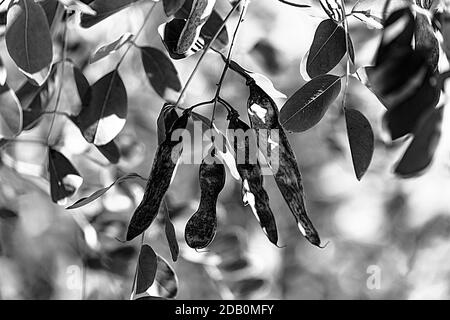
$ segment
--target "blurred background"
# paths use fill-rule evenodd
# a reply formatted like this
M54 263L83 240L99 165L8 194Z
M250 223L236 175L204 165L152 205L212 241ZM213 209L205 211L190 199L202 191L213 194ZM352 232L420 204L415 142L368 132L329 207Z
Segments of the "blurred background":
M443 138L433 165L422 177L402 181L393 175L393 166L408 145L404 143L387 144L381 121L385 109L369 91L357 81L350 80L350 102L370 119L376 135L376 149L371 167L360 183L355 178L339 98L319 124L308 132L289 136L303 175L310 217L327 245L324 249L313 247L302 237L272 177L265 176L265 184L278 225L281 249L273 246L266 238L249 208L242 205L239 182L227 172L227 184L219 198L218 215L219 222L218 235L207 252L196 252L184 245L184 227L189 217L195 212L199 201L198 165L183 165L179 167L167 198L170 215L175 225L182 254L176 263L172 263L164 231L162 217L147 230L145 241L170 263L176 271L179 282L178 299L450 299L450 188L449 115L445 114ZM82 208L70 212L50 201L45 146L25 141L46 136L51 117L45 117L40 125L23 135L24 142L9 144L2 149L2 163L0 170L0 244L0 299L129 299L139 248L139 242L122 243L128 222L143 193L144 181L130 181L116 186L100 199ZM69 204L109 184L122 175L133 171L148 176L157 145L156 122L163 103L147 82L138 50L132 49L119 70L128 92L129 108L127 124L117 141L123 155L118 165L111 165L99 152L88 145L72 122L63 117L58 117L50 139L75 165L84 178L83 186ZM233 58L244 67L269 77L277 89L289 97L306 82L300 74L300 64L312 41L316 27L325 17L321 12L290 7L274 0L254 0L251 5L238 37ZM68 21L68 56L81 66L91 84L114 68L124 49L96 63L86 65L85 60L101 45L113 41L124 33L138 30L151 2L139 3L114 15L89 29L81 29L75 16ZM209 53L184 98L186 107L213 97L223 64L217 54ZM350 17L351 34L355 48L357 66L370 65L379 40L379 31L369 28L358 20ZM243 79L229 71L221 94L244 116L248 91ZM167 20L159 3L137 44L163 48L156 28ZM66 74L60 111L70 112L80 107L71 75ZM0 53L8 70L9 86L18 89L25 79L16 71L2 41ZM183 81L187 79L199 57L195 55L175 63ZM223 17L229 9L228 1L217 0L216 8ZM218 113L218 128L226 128L225 113ZM237 21L236 15L228 25L230 35ZM209 118L211 110L205 106L200 112ZM283 99L276 101L281 108Z

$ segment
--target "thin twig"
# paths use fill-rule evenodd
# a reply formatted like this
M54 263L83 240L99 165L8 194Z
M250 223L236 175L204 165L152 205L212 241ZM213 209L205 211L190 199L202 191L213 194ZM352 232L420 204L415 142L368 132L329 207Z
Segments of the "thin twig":
M205 47L202 53L187 81L181 92L177 101L174 107L178 107L185 93L193 79L195 75L198 70L201 63L206 55L206 54L214 42L217 38L229 19L232 15L234 11L238 8L242 0L236 2L225 18L220 26L210 41Z
M346 107L348 88L349 90L349 77L351 72L350 69L350 65L351 57L349 51L349 31L348 22L346 14L345 4L345 0L341 0L341 4L343 16L343 24L345 32L346 52L347 59L346 64L346 71L345 78L346 76L344 92L342 103L342 107L344 108Z
M214 104L210 124L211 128L213 127L215 118L215 114L218 100L223 83L224 80L228 70L232 54L233 49L237 36L239 29L244 17L248 3L247 0L243 0L243 5L241 9L240 17L234 32L228 53L223 70L222 74L218 83L216 93L214 99Z

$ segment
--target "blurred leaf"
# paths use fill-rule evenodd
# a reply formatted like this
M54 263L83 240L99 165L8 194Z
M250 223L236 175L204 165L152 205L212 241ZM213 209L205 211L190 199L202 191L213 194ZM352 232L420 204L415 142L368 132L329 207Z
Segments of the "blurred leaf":
M306 69L311 78L328 73L330 71L342 60L346 52L346 37L344 29L333 20L328 19L320 23L317 29L308 55Z
M0 208L0 219L8 220L12 219L16 219L20 216L17 213L9 209L5 208Z
M144 244L141 249L139 256L138 263L136 283L136 291L135 289L136 294L140 294L148 290L153 283L155 279L157 268L157 256L153 250L149 245Z
M177 239L176 234L175 228L170 218L170 214L169 212L167 203L165 199L164 199L161 204L161 210L162 210L164 214L165 232L166 238L168 242L172 258L173 261L176 262L178 258L179 254L179 247Z
M362 180L361 179L367 170L371 162L374 150L374 136L373 131L369 122L363 114L359 110L345 108L345 115L347 128L347 132L350 146L355 173L358 180Z
M159 96L168 101L176 101L177 97L177 92L181 91L181 85L176 68L168 57L161 51L155 48L149 47L141 47L141 55L142 61L148 80Z
M307 83L292 96L290 97L281 110L280 115L280 122L285 129L292 132L300 132L308 130L317 124L323 117L331 104L332 104L339 94L341 87L341 78L333 75L322 75L313 79Z
M145 179L139 175L135 173L131 173L117 179L117 180L108 187L100 189L95 192L89 196L84 198L79 199L79 200L72 205L65 209L76 209L84 206L94 201L99 198L112 188L114 185L128 180L137 179Z
M178 292L178 279L173 269L165 259L157 254L157 269L153 286L155 287L156 292L155 292L157 296L168 299L175 298Z
M12 90L7 86L9 85L0 86L0 138L4 138L9 139L15 138L22 130L23 124L23 120L22 109L20 103L13 90Z
M80 114L72 119L79 128L87 141L96 145L105 145L114 139L121 131L126 122L127 110L127 93L123 82L118 71L114 70L100 79L92 85L91 90L92 96L88 105L82 107Z
M185 0L162 0L165 13L169 17L176 13L182 7L185 2Z
M129 6L139 0L95 0L88 5L96 12L95 16L88 14L82 13L81 16L81 23L80 23L83 28L88 28L102 21L112 15L120 11Z
M395 170L396 174L404 178L408 178L416 176L422 173L431 163L441 136L441 128L443 116L443 107L429 110L421 119L414 131L414 138Z
M130 41L133 37L133 34L129 33L125 33L120 37L116 40L108 44L102 46L98 49L95 52L91 58L90 61L91 64L96 62L102 59L115 52L121 48L126 44L130 42Z
M75 194L83 182L83 179L68 159L61 153L49 147L49 160L48 169L50 177L50 188L52 201L59 204L64 204L68 198Z
M48 22L44 11L40 5L33 0L18 0L12 2L8 11L6 35L5 38L8 51L18 68L28 77L40 85L45 81L49 73L53 57L53 47Z
M275 47L270 43L264 39L257 42L253 47L250 52L253 56L257 56L261 57L262 63L265 68L271 73L275 74L281 72L281 64L278 57L279 53Z
M119 149L117 145L114 141L112 141L107 144L102 146L96 146L98 150L102 153L109 162L113 164L117 164L119 162L121 154Z

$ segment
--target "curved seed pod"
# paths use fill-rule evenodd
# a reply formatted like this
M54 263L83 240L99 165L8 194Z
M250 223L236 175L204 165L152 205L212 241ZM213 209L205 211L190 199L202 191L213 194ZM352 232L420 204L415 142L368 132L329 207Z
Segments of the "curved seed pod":
M201 29L211 14L216 1L217 0L194 0L192 6L190 14L180 35L177 46L176 50L178 54L182 54L188 51L196 42L200 34Z
M248 85L250 90L250 96L248 100L248 113L251 124L259 136L258 145L270 165L274 154L278 156L277 161L277 168L273 164L271 167L275 180L279 189L290 209L297 223L298 227L302 233L313 245L320 246L320 237L309 218L306 210L302 180L295 155L291 147L284 130L280 124L278 116L279 112L275 103L271 97L266 93L253 81L248 81ZM267 138L260 139L263 135L259 132L266 130Z
M242 186L243 200L246 205L250 205L253 212L269 240L277 246L278 236L276 222L269 204L270 202L269 197L263 186L263 178L260 165L257 161L253 161L250 154L250 144L248 135L250 128L246 123L242 121L236 116L231 116L228 129L233 130L234 137L234 141L231 141L235 154L236 166L242 181ZM243 154L245 158L244 162L240 159ZM254 160L257 159L255 153Z
M158 213L162 200L170 184L177 162L181 155L183 148L182 140L172 141L172 133L177 129L186 129L189 113L183 113L174 123L166 138L158 147L151 171L142 201L135 211L128 228L126 240L130 241L147 229L152 224Z
M213 240L216 234L217 226L216 206L219 193L221 192L225 184L225 166L217 161L211 162L204 160L200 166L199 178L201 193L200 203L198 209L187 223L185 230L185 239L188 246L195 249L202 249L208 246Z
M415 35L415 47L417 51L423 49L427 54L429 64L434 71L436 71L438 67L439 59L439 42L435 35L430 18L424 13L417 12L416 16Z

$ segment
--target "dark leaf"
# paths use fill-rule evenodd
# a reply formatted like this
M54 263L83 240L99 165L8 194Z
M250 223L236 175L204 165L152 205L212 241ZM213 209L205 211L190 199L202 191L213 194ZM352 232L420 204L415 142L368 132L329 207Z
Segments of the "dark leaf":
M161 51L155 48L149 47L141 47L141 55L142 61L148 80L159 96L168 101L176 101L178 97L177 93L181 90L181 85L176 68L168 57Z
M81 70L77 67L73 65L73 72L77 89L82 106L86 106L89 105L91 98L92 94L92 90L88 81Z
M39 85L42 85L49 73L53 57L53 47L48 22L44 11L40 5L33 0L19 0L17 1L12 1L8 11L6 37L6 43L8 51L11 57L22 72Z
M112 141L107 144L102 146L96 146L98 150L102 153L109 162L113 164L117 164L119 162L121 154L119 149L117 145L114 141Z
M34 86L30 82L26 81L16 92L16 95L20 102L22 108L23 118L23 129L26 130L33 129L34 125L38 123L37 119L41 116L42 111L41 91L45 88Z
M141 294L148 290L153 283L154 282L157 269L157 257L155 253L151 247L144 244L141 249L139 256L138 263L137 275L136 284L136 291L135 289L136 294Z
M61 153L49 147L49 161L48 168L50 179L50 189L53 202L63 204L67 201L67 198L71 197L78 190L84 180L68 159Z
M373 131L369 122L363 114L359 110L345 108L345 114L348 136L355 173L358 180L362 180L361 179L367 170L371 162L374 150L374 136Z
M422 13L418 13L416 14L415 41L415 46L416 50L422 50L426 52L428 56L428 63L432 70L436 71L438 67L439 57L439 49L440 51L439 42L437 39L429 17Z
M346 38L344 28L332 20L328 19L320 23L316 31L308 56L306 68L307 72L311 78L328 73L330 71L341 61L347 51L345 42Z
M400 176L406 178L417 176L423 172L431 163L441 136L441 128L443 116L443 107L429 110L421 119L414 131L414 138L396 168L395 173Z
M115 70L100 79L92 85L91 90L92 97L89 102L89 105L83 106L79 115L73 119L80 129L83 135L88 142L97 145L105 145L114 139L121 131L126 122L127 110L127 93L123 82L117 70Z
M333 75L323 75L315 78L307 83L292 96L290 97L281 110L280 115L280 122L285 129L292 132L300 132L305 131L313 127L322 119L329 107L339 95L341 87L341 78Z

